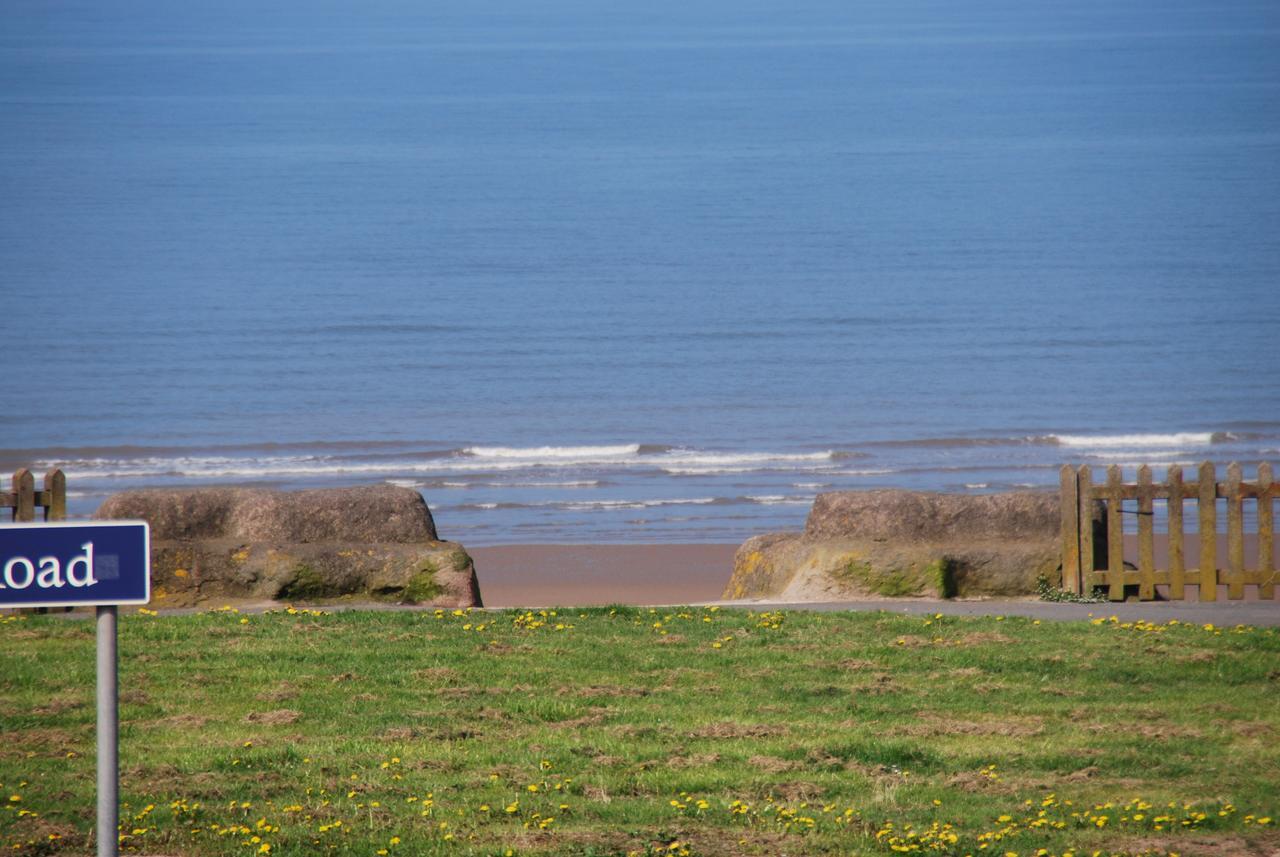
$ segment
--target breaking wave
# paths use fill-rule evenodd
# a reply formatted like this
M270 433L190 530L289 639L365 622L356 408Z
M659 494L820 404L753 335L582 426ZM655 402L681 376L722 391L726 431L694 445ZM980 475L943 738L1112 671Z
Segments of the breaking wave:
M1215 443L1223 443L1233 441L1236 436L1223 432L1180 432L1164 434L1081 435L1049 435L1059 446L1088 449L1111 448L1136 449L1172 447L1205 446Z

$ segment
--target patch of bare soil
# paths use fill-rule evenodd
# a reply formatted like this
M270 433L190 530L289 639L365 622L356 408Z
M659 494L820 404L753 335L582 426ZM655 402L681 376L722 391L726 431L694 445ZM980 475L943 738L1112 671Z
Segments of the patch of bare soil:
M7 635L10 639L22 640L42 638L44 634L38 631L27 629L9 631Z
M289 725L297 722L302 716L300 712L290 709L279 709L265 712L251 712L244 717L244 722L266 725Z
M575 688L561 686L555 692L560 695L573 695L581 697L644 697L650 695L652 691L646 688L626 687L611 685L592 685Z
M720 754L712 753L705 754L696 754L685 756L674 756L667 760L666 767L674 769L684 769L705 767L717 763L721 758Z
M479 737L484 733L475 730L460 728L443 728L439 729L428 730L422 733L426 737L440 741L446 741L467 740Z
M59 756L63 755L67 749L77 743L74 734L68 730L56 728L37 728L6 733L5 742L27 751L56 749Z
M725 721L706 725L686 735L691 738L712 738L721 739L758 738L782 735L787 731L784 727L772 725L747 725Z
M481 707L474 712L475 719L493 721L507 721L511 719L511 715L507 712L503 710L489 707Z
M610 803L612 799L607 790L601 785L590 784L583 787L583 793L589 800L602 803Z
M31 713L42 716L50 716L57 715L86 706L89 701L85 698L63 694L59 694L52 697L44 704L31 709Z
M909 648L917 648L932 645L932 639L914 635L899 636L896 641L897 645Z
M1280 857L1280 834L1270 830L1261 840L1250 841L1236 834L1224 832L1216 833L1200 833L1170 837L1142 837L1117 841L1114 846L1126 853L1140 854L1149 853L1158 854L1177 853L1186 857L1262 857Z
M1217 654L1211 651L1199 651L1188 655L1175 658L1179 663L1210 663L1216 660Z
M921 716L916 723L900 725L889 730L890 734L914 737L973 736L1030 737L1042 734L1045 730L1043 719L1037 717L1019 717L995 718L979 721L957 720L933 714Z
M257 695L255 699L265 702L283 702L296 698L299 694L297 687L288 681L282 681L273 689Z
M155 725L160 726L189 730L201 729L210 722L211 718L202 715L190 714L178 714L155 721Z
M496 641L476 647L475 651L484 654L499 654L522 653L529 653L534 651L534 647L529 644L525 644L513 645Z
M662 726L639 726L632 724L625 724L613 727L609 731L621 737L632 738L652 738L670 735L674 732L670 727Z
M964 771L951 776L947 781L947 785L970 793L1013 794L1016 788L1000 780L988 777L976 771Z
M1066 775L1062 779L1066 782L1076 783L1085 782L1099 775L1100 769L1096 766L1091 765Z
M1125 734L1139 736L1143 738L1155 740L1166 739L1186 739L1201 738L1204 734L1201 730L1191 727L1165 723L1130 723L1125 725L1124 730ZM1097 734L1114 732L1116 727L1110 724L1093 723L1086 726L1086 731Z
M419 733L414 729L410 727L390 727L382 732L380 736L383 740L394 741L403 741L412 739L418 737Z
M973 646L990 644L995 643L1004 644L1013 642L1011 638L999 632L971 632L957 639L953 644L957 646Z
M614 713L612 709L605 707L591 707L585 715L579 717L546 724L552 729L574 729L589 726L595 726L603 724L608 717Z
M850 688L853 693L874 696L900 692L902 688L889 673L879 673L870 677L868 681L855 685Z
M716 831L694 828L679 832L680 841L688 844L693 853L707 857L758 857L762 855L787 855L797 853L794 836L768 831L735 830L732 836L716 835Z
M880 666L876 662L864 659L853 658L850 658L839 661L838 665L842 670L855 671L870 669L874 669Z
M814 783L801 781L776 784L770 788L771 794L788 802L814 801L820 799L824 793L824 789Z
M769 773L777 773L794 770L803 766L798 762L770 756L755 755L748 758L748 763L759 770Z
M1271 724L1257 721L1231 721L1228 728L1235 734L1241 737L1256 738L1268 737L1275 734L1276 730Z

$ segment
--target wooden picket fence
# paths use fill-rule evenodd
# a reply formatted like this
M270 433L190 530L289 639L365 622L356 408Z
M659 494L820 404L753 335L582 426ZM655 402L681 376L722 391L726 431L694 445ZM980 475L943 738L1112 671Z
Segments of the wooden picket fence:
M42 509L44 521L60 521L66 519L66 477L60 469L50 470L44 477L43 490L36 490L34 476L27 468L21 468L13 474L11 483L12 491L0 491L0 509L11 509L11 521L16 522L35 522L37 508Z
M1243 599L1246 585L1256 585L1259 599L1274 599L1277 580L1280 576L1275 567L1273 502L1280 494L1269 463L1259 464L1256 481L1244 481L1239 463L1228 465L1226 482L1217 482L1213 463L1201 463L1194 481L1185 480L1182 466L1170 466L1164 483L1153 483L1150 466L1138 467L1136 483L1124 483L1119 466L1108 466L1103 484L1094 484L1090 466L1061 467L1063 588L1074 593L1088 593L1102 587L1111 601L1124 601L1127 587L1143 601L1157 598L1156 586L1165 586L1169 599L1185 600L1186 586L1197 585L1200 601L1216 601L1220 582L1226 585L1228 599ZM1125 500L1136 501L1138 556L1136 568L1127 567L1124 559L1123 504ZM1168 524L1168 567L1156 568L1155 557L1154 507L1159 500L1166 504ZM1184 501L1196 502L1200 545L1194 567L1187 567L1184 533ZM1257 562L1254 568L1246 568L1244 521L1245 500L1256 501L1257 537ZM1226 568L1218 568L1217 501L1227 501ZM1100 510L1105 522L1105 547L1095 550L1093 521Z

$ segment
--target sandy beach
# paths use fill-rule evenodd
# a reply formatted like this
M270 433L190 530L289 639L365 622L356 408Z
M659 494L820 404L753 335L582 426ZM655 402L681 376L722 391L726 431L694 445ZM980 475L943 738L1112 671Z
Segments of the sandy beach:
M475 561L486 607L524 606L691 603L718 599L730 577L736 544L655 544L599 545L568 544L562 545L520 545L468 548Z
M736 544L625 544L619 545L551 544L481 547L468 549L475 561L485 604L491 607L626 604L676 604L718 600L731 575ZM1157 533L1155 547L1157 568L1167 564L1167 535ZM1187 534L1184 551L1189 566L1194 566L1198 556L1198 536ZM1251 534L1245 538L1246 567L1254 568L1257 560L1257 538ZM1126 535L1125 560L1136 563L1138 556L1136 536ZM1219 537L1219 567L1227 566L1226 537ZM1245 601L1257 600L1256 587L1246 586ZM1188 601L1198 600L1195 586L1188 586ZM1218 599L1227 601L1226 586L1221 586Z

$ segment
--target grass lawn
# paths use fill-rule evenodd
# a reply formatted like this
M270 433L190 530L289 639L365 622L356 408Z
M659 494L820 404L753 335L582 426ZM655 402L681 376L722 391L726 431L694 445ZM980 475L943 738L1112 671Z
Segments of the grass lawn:
M122 851L150 855L895 854L1280 854L1274 816L1280 814L1280 635L1273 629L961 618L620 608L532 613L386 612L154 615L121 616ZM0 617L0 850L4 853L90 853L94 806L93 622L34 616Z

